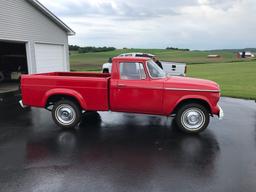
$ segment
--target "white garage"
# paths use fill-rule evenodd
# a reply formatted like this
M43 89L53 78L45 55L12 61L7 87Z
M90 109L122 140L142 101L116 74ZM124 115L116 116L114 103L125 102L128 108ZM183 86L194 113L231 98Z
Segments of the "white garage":
M73 30L70 28L37 0L1 0L0 13L0 82L0 93L12 89L12 90L18 87L18 80L20 75L28 73L30 74L35 73L40 73L56 71L70 71L69 62L68 36L75 34Z

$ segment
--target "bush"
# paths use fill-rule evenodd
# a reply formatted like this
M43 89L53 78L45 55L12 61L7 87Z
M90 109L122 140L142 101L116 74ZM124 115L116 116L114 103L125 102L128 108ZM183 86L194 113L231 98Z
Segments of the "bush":
M78 51L80 47L76 45L69 45L69 50L72 51Z
M92 47L90 46L86 47L82 47L75 45L69 45L69 50L72 51L78 51L80 53L98 52L100 52L113 51L117 49L114 47L105 47L107 46L101 47Z
M190 51L190 49L183 49L172 47L168 47L165 49L169 50L173 50L186 51Z
M78 51L79 53L83 53L96 52L102 52L113 51L117 49L113 47L80 47Z

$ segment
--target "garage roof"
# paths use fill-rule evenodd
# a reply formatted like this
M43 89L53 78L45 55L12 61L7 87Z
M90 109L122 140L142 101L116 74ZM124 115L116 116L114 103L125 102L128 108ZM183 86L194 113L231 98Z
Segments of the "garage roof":
M26 1L30 3L30 4L36 8L49 18L60 27L67 32L68 35L75 35L75 32L62 21L50 11L43 5L38 1L36 0L28 0Z

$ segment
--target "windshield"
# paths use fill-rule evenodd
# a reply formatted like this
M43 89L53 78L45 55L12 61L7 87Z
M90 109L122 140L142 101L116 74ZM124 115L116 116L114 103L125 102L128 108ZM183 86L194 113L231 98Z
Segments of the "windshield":
M166 76L165 72L152 60L148 60L147 62L147 66L149 73L152 78L165 78Z

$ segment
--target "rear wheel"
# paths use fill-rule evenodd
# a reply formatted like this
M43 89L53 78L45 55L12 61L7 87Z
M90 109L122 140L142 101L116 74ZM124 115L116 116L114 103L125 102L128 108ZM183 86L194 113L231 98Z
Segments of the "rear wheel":
M210 118L209 115L209 111L202 105L195 103L190 103L192 104L187 104L181 107L178 111L175 119L178 126L180 130L186 133L199 133L206 129L209 123Z
M53 108L52 111L52 117L54 121L59 127L67 129L72 128L73 128L80 122L81 118L81 110L79 106L74 102L69 100L62 100L55 103Z

